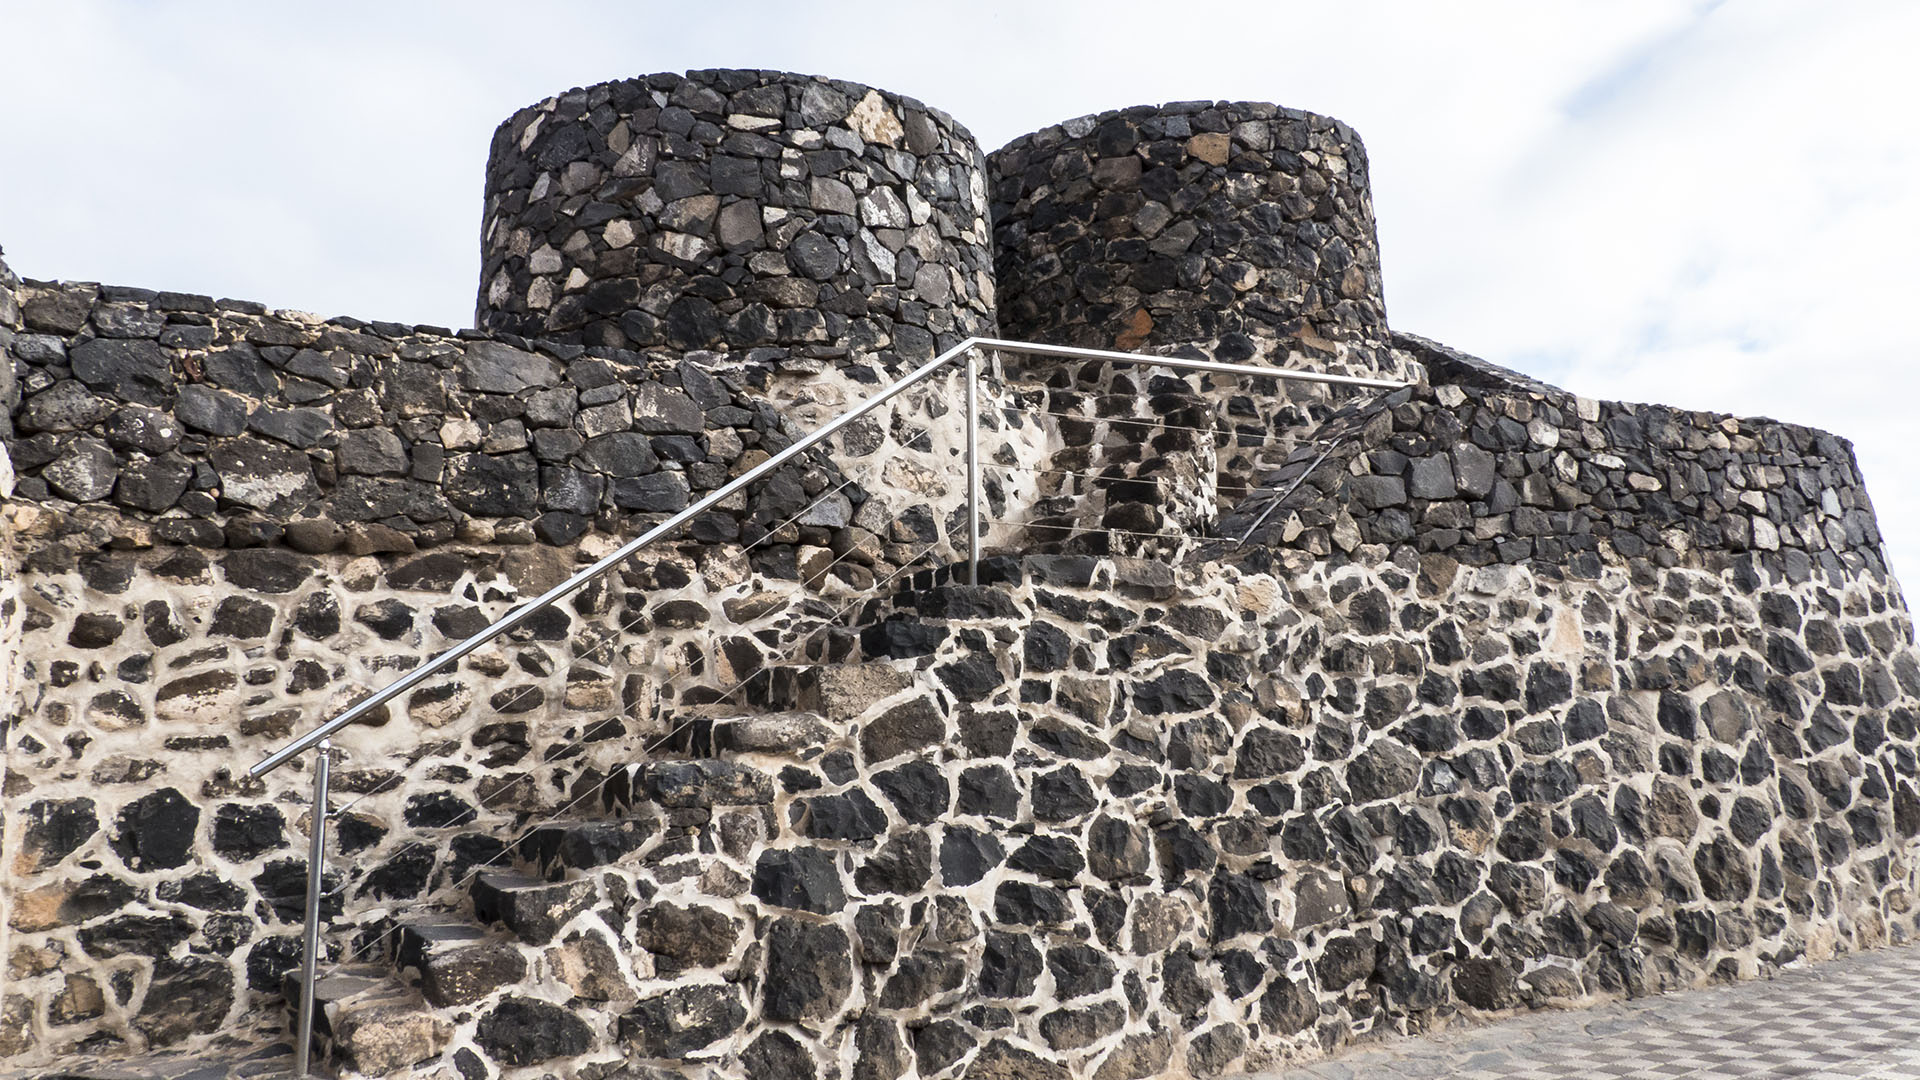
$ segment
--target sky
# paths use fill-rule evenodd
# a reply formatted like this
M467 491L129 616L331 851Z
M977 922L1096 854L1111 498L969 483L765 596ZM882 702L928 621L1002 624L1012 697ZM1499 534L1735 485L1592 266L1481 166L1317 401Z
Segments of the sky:
M1920 4L1905 0L1275 0L1178 5L1161 0L976 0L963 4L735 0L730 3L244 3L0 0L0 247L18 274L217 294L317 313L460 327L472 324L484 158L493 127L516 109L571 87L651 72L713 67L772 68L842 77L916 97L957 117L988 149L1058 120L1124 106L1203 98L1270 101L1333 115L1358 129L1369 148L1390 323L1584 394L1781 419L1834 431L1854 442L1897 572L1920 576L1920 470L1911 467L1920 379L1911 324L1920 274Z

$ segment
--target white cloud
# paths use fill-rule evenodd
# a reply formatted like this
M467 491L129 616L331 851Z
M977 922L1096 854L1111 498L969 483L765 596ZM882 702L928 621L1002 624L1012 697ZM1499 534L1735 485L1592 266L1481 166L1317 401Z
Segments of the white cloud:
M1920 482L1906 465L1916 376L1904 318L1920 279L1920 110L1920 7L1900 2L1624 0L1577 4L1517 0L1242 3L1186 9L1155 2L1003 2L954 7L762 0L719 5L555 3L269 5L0 0L10 49L0 77L0 243L18 272L211 292L328 313L463 326L472 317L482 165L493 126L516 108L572 86L649 71L714 66L768 67L832 74L911 94L955 115L989 147L1059 119L1118 106L1203 97L1271 100L1336 115L1361 131L1371 152L1390 312L1396 324L1591 394L1778 417L1831 429L1855 440L1899 566L1920 574Z

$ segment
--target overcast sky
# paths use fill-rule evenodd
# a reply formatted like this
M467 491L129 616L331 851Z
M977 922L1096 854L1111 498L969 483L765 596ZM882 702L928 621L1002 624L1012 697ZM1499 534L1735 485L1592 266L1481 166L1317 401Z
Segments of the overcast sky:
M493 127L517 108L569 87L654 71L759 66L832 75L911 95L955 115L988 148L1060 119L1127 105L1202 98L1266 100L1331 114L1355 126L1370 149L1390 322L1586 394L1764 416L1824 427L1854 440L1899 571L1920 576L1920 474L1908 445L1919 433L1913 317L1920 280L1920 2L1615 0L1212 2L837 3L823 0L715 3L113 3L94 0L0 0L0 244L17 273L227 295L313 312L462 327L472 322L484 156Z

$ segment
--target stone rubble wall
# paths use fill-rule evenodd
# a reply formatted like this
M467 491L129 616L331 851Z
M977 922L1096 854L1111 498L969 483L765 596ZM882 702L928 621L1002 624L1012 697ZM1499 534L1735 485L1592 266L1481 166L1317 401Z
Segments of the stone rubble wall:
M23 500L91 522L134 543L184 543L205 547L285 544L305 551L404 552L454 541L569 544L589 532L628 534L721 485L788 444L822 404L844 405L869 391L841 373L781 372L730 354L695 353L670 357L346 319L322 321L239 302L115 287L29 282L23 289L26 330L14 343L23 377L13 450ZM945 537L951 510L961 497L949 445L933 446L920 430L947 427L952 386L937 385L877 412L842 440L845 458L862 463L850 478L821 455L755 494L716 508L693 524L693 536L719 543L757 541L844 478L854 482L755 551L769 575L793 578L804 548L870 547L899 561Z
M1679 566L1724 569L1730 560L1754 552L1765 566L1803 583L1815 569L1879 580L1889 574L1872 505L1847 440L1814 429L1768 420L1580 398L1559 391L1439 384L1414 386L1349 408L1329 422L1315 443L1262 480L1267 489L1222 518L1220 535L1239 537L1258 522L1252 541L1320 558L1373 543L1447 554L1469 565L1545 563L1593 578L1604 564L1624 564L1648 582L1657 570Z
M713 70L647 76L570 91L515 113L495 133L488 166L477 326L557 340L631 348L765 350L770 362L809 361L901 371L971 336L992 336L996 321L983 156L969 133L945 114L910 99L844 81L766 71Z
M717 765L657 761L636 800L633 856L576 878L534 942L498 945L436 1045L511 1067L565 1050L581 1076L1085 1078L1209 1076L1309 1059L1364 1034L1421 1031L1470 1015L1626 997L1766 974L1794 962L1912 939L1920 814L1920 675L1909 621L1890 582L1821 571L1798 583L1746 556L1722 573L1672 567L1645 583L1617 564L1590 581L1368 545L1343 562L1282 571L1254 559L1202 565L1066 556L990 560L983 588L954 587L927 573L850 624L829 729L767 739ZM574 987L571 1010L542 1009L509 971ZM531 1021L568 1015L563 1042Z
M7 774L0 851L10 869L0 908L13 942L0 1009L11 1021L5 1055L155 1045L277 1014L278 972L290 960L308 776L292 767L254 784L239 774L269 750L445 649L870 393L871 383L841 369L775 369L720 353L659 358L604 348L260 311L254 304L87 284L27 282L12 352L25 396L12 412L22 488L5 509L9 596L0 598L0 643L22 642L8 666ZM812 630L913 563L948 560L964 514L956 381L906 394L841 432L831 447L695 521L681 543L666 545L415 695L386 723L342 735L345 799L395 785L359 803L343 856L342 909L358 913L443 893L476 851L497 850L517 814L560 806L566 783L665 733L664 712L736 687L757 668L789 660ZM1032 462L1046 438L1035 419L988 412L984 445L1000 462ZM990 513L1014 517L1012 488L992 493ZM431 831L467 816L468 830Z
M250 782L244 766L762 460L916 361L1004 320L1008 336L1427 382L1385 396L1104 366L989 361L982 442L990 546L1031 556L988 560L980 589L921 568L965 555L957 382L903 395L791 468L338 738L343 819L330 879L336 951L375 945L402 916L461 904L467 874L548 817L620 819L618 861L574 874L472 958L451 1012L402 1016L388 1058L447 1080L494 1076L1122 1080L1259 1068L1314 1056L1364 1033L1429 1029L1458 1016L1690 987L1911 937L1920 810L1920 660L1846 441L1794 425L1578 398L1386 325L1363 147L1337 121L1262 104L1192 103L1082 117L1018 140L987 159L945 114L865 86L772 72L708 71L607 83L550 98L502 124L489 159L478 332L325 319L180 293L0 278L10 495L0 525L0 686L7 700L0 814L0 1059L134 1050L274 1027L297 942L309 781L302 765ZM1114 544L1122 533L1166 530L1192 543Z
M1388 334L1365 150L1354 131L1330 118L1260 103L1195 102L1133 108L1070 120L1015 140L989 156L1001 326L1009 337L1120 350L1193 344L1213 359L1394 379L1417 377L1417 369L1392 350Z
M33 572L24 615L7 623L21 643L18 692L11 702L5 817L10 938L4 1012L16 1021L8 1054L60 1055L81 1046L166 1046L192 1035L278 1023L280 975L297 959L310 781L305 760L254 782L244 767L612 549L612 541L593 535L572 547L449 544L423 554L307 555L283 548L209 549L172 545L104 552L74 568ZM360 919L454 895L467 867L496 855L528 813L552 814L584 774L612 771L667 733L669 710L792 654L828 613L862 595L842 582L794 597L795 584L760 575L737 547L690 543L652 552L336 737L335 806L354 802L331 847L330 909Z

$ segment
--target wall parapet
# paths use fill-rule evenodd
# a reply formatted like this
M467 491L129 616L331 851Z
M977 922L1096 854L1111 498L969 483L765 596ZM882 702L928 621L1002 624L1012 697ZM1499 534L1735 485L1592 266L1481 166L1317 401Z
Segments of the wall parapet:
M1886 578L1887 566L1873 509L1848 441L1817 429L1765 419L1589 399L1481 373L1468 382L1416 386L1344 409L1282 467L1262 478L1266 489L1222 518L1218 532L1237 539L1258 522L1252 541L1324 558L1369 543L1444 554L1468 565L1539 563L1594 577L1603 561L1647 568L1685 566L1720 568L1747 552L1803 581L1813 568Z
M13 343L24 377L11 448L20 473L19 497L39 510L41 528L133 544L284 545L307 551L404 552L456 541L569 545L590 531L624 534L718 487L790 443L790 424L767 398L768 366L725 353L649 354L545 340L345 319L322 321L239 302L86 284L28 282L23 288L25 329ZM945 533L944 511L906 496L862 515L868 489L852 481L797 524L787 521L825 488L848 480L823 452L694 523L693 536L713 542L754 542L784 522L791 533L762 548L760 561L772 572L795 559L796 545L826 546L851 528L874 543L927 542ZM883 427L866 425L860 452L894 446Z

